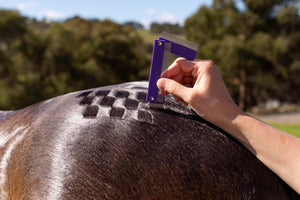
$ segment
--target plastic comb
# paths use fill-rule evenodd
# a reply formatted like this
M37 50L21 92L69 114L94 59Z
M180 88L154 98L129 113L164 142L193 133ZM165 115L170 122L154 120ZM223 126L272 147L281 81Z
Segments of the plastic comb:
M162 72L167 69L169 63L170 53L177 55L175 56L183 57L189 60L195 60L197 53L198 45L189 41L179 38L169 33L163 32L161 37L155 39L154 43L152 59L151 68L149 78L148 92L147 95L146 100L151 103L162 104L164 103L164 96L159 94L159 90L156 84L161 75Z

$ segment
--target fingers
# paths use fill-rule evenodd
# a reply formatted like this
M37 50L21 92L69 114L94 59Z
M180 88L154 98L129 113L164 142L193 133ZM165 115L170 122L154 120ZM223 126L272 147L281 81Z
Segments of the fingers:
M182 99L184 101L187 96L188 96L190 92L190 88L186 87L183 85L171 79L162 78L158 80L157 85L160 90L163 91L164 94L168 93L173 95L177 98L175 99L179 101Z
M195 67L195 61L193 61L187 60L183 58L181 58L177 59L174 63L176 64L174 65L178 65L180 66L180 70L184 73L191 73L192 71ZM172 65L169 67L172 68Z
M206 91L209 87L211 88L211 81L218 82L218 77L215 75L218 74L217 68L213 62L209 60L200 60L190 61L183 58L179 58L162 74L162 78L158 81L157 85L160 89L162 94L172 94L176 100L184 100L185 102L190 100L189 97L194 92L194 94L196 90L190 90L196 87L202 91Z
M189 76L193 75L191 73L193 70L195 66L195 65L194 61L190 61L183 58L179 58L173 62L169 67L167 70L162 73L161 77L166 78L172 78L181 76L181 77L185 76Z

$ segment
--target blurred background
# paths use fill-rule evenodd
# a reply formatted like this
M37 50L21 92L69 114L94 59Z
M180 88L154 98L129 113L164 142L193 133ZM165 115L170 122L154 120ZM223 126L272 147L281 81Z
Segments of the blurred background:
M45 99L78 90L130 81L143 80L148 80L154 39L158 37L163 30L199 44L198 59L209 59L215 61L236 103L245 110L253 112L290 112L299 110L300 95L300 2L296 0L265 0L261 1L247 0L206 0L200 1L190 0L185 2L174 0L156 1L121 0L99 1L94 0L78 1L46 1L38 0L26 1L12 0L0 3L0 110L18 109Z

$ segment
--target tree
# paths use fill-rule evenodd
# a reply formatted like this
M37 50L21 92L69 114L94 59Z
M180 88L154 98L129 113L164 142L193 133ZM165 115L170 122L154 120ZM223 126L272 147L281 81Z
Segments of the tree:
M21 37L26 33L27 29L26 21L27 19L26 17L20 16L18 12L16 11L6 10L0 9L0 44L7 43L8 43L16 39L17 38Z
M141 23L133 21L128 21L130 22L126 22L125 21L124 26L132 27L130 28L137 29L143 29L144 27Z
M56 22L48 23L27 18L14 11L0 11L0 33L3 37L0 40L0 91L2 95L0 97L0 109L12 109L21 108L39 101L69 92L98 86L143 79L147 79L147 75L143 74L144 70L149 68L150 61L146 54L146 49L142 40L133 30L127 27L108 20L86 20L79 17L74 17L62 22ZM12 27L10 23L15 23Z
M28 31L26 24L27 18L19 15L18 11L4 10L0 10L0 90L1 94L0 99L0 107L5 108L10 108L11 96L16 92L14 86L16 82L16 71L12 64L15 62L14 56L16 55L15 47L17 47L24 38Z
M153 33L159 33L159 34L163 31L164 31L174 34L183 34L183 28L178 24L162 23L157 23L153 22L152 24L151 22L150 31Z
M235 99L242 108L247 108L252 106L260 101L264 101L271 97L276 97L281 96L281 100L295 103L299 102L299 95L295 94L295 90L299 92L300 85L294 79L287 78L288 73L292 77L291 73L298 71L299 45L297 46L299 26L299 10L295 1L277 0L258 1L244 0L245 10L239 10L236 5L236 1L232 0L214 0L211 7L203 6L194 14L186 20L184 28L188 39L200 44L199 54L199 58L204 59L212 59L217 63L224 78L226 83Z

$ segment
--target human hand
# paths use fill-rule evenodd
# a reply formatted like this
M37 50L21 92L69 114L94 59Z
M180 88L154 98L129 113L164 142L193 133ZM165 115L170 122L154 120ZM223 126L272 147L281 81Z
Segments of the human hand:
M163 95L170 94L174 95L177 101L181 101L189 105L203 118L217 125L225 121L232 120L236 117L235 116L242 112L236 104L232 100L216 66L212 61L206 60L200 60L190 61L183 58L179 58L164 72L162 74L162 78L158 80L157 85Z
M241 110L233 101L229 94L216 66L212 61L202 60L189 61L180 57L162 74L162 78L158 80L157 85L163 94L173 94L178 101L182 101L189 105L203 118L213 123L229 133L238 140L261 161L280 177L296 191L300 194L300 186L299 181L300 175L299 171L300 163L299 159L300 147L300 139L287 133L286 133L248 115Z

